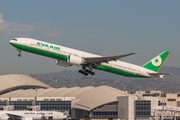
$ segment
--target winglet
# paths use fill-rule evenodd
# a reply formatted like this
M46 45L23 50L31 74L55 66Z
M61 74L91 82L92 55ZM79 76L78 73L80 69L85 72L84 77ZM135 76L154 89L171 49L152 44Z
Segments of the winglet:
M158 72L161 67L169 55L171 53L167 51L164 51L164 52L154 58L142 66L143 67L149 69L153 71Z

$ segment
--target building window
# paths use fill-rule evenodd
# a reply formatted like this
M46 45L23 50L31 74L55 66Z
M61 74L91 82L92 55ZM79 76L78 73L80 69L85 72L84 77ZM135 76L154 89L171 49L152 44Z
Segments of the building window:
M69 115L71 112L71 101L56 101L52 100L54 101L36 101L36 105L40 105L41 106L41 110L56 110L65 111L69 111Z
M136 110L135 114L136 118L146 118L151 116L151 101L147 100L145 101L143 100L138 100L140 101L135 101L135 112Z
M117 111L108 111L110 112L106 111L100 111L96 112L93 112L92 117L92 118L96 118L109 117L116 118L117 116Z
M166 106L166 104L167 103L163 102L158 101L158 106Z
M14 106L14 110L22 110L27 109L27 106L32 106L32 101L10 101L10 105L13 105Z
M150 92L151 91L146 91L144 92L149 94Z
M0 101L0 106L6 106L6 101Z
M159 96L161 94L157 93L154 93L154 96Z
M155 97L159 96L159 93L154 93L152 94L143 94L143 96L151 96Z
M166 94L161 94L161 97L166 97Z
M176 101L176 99L168 99L168 101Z
M118 114L118 102L114 102L112 103L106 104L98 107L96 108L92 111L92 115L91 118L100 118L98 119L103 118L117 118Z

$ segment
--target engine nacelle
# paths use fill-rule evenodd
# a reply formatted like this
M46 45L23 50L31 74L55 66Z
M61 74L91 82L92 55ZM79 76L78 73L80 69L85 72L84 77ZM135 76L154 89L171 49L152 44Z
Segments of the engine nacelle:
M31 117L26 117L24 118L20 119L22 120L33 120L33 118Z
M71 66L70 65L70 64L64 61L58 60L56 60L56 64L60 66L67 67Z
M79 66L83 64L84 62L83 58L77 56L71 55L70 54L68 58L68 62L70 65L74 65Z

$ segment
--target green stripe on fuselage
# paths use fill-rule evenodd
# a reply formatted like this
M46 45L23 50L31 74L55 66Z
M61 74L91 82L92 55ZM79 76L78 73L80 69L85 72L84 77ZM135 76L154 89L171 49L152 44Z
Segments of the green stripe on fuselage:
M33 47L25 45L24 45L13 43L10 44L17 48L24 51L40 55L56 59L60 60L65 61L67 62L68 58L68 56L60 54L61 53L57 53L51 52L47 50L40 49ZM129 77L133 77L148 78L147 76L142 76L144 75L137 74L123 70L116 68L104 65L102 65L98 66L96 69L96 67L92 67L95 69L100 70L107 72L113 73L115 74L124 76ZM81 65L87 67L89 66L86 65Z
M13 43L10 44L21 50L32 53L44 56L56 59L60 60L65 61L67 62L68 58L68 56L60 54L61 53L56 53L48 51L49 50L44 50L29 46L25 45L24 45Z
M105 71L110 72L115 74L124 76L129 77L137 77L140 78L138 77L146 78L148 77L144 76L130 72L116 68L104 65L101 66L104 66L105 70ZM99 65L98 69L100 67Z
M104 65L102 65L98 66L96 69L96 67L92 67L95 69L105 71L105 72L109 72L114 74L121 75L126 77L130 77L145 78L149 78L149 77L138 74L137 74L123 70L116 68ZM89 67L87 65L83 65L85 67Z

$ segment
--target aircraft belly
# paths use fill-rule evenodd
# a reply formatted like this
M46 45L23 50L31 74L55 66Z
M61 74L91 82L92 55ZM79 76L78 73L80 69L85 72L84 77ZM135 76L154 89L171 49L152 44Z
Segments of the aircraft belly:
M110 66L106 65L102 65L100 66L96 69L101 70L112 73L119 75L121 75L127 77L137 77L148 78L148 76L144 76L140 74L137 73L139 72L132 72L127 70L119 69L121 68L117 68ZM103 68L104 69L99 69L99 68Z
M42 120L41 116L35 117L33 115L33 120Z

